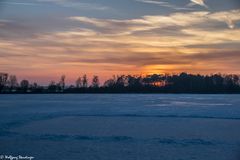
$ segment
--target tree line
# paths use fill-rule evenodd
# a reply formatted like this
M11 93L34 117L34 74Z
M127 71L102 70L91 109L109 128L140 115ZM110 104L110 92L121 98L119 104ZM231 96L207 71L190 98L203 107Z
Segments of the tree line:
M36 82L32 83L25 79L18 82L16 75L10 75L6 73L0 73L0 93L240 93L240 75L227 74L229 75L218 74L206 75L182 73L178 74L155 74L143 76L137 75L120 75L114 76L106 81L100 86L100 81L98 76L94 76L90 79L85 75L81 76L77 78L74 85L66 85L66 76L64 75L61 76L58 82L51 81L48 86L38 85Z

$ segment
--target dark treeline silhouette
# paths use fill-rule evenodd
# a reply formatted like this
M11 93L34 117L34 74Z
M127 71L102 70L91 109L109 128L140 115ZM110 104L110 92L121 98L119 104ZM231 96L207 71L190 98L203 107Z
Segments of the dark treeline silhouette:
M31 83L27 80L18 81L16 75L9 75L6 73L0 73L0 93L240 93L240 76L231 74L227 75L218 74L206 75L196 75L184 73L171 75L169 74L155 74L144 76L139 76L125 75L115 76L105 81L103 85L100 85L99 77L94 75L91 80L85 75L77 78L75 84L67 86L65 82L66 77L64 75L60 77L59 82L51 81L48 86L42 86L35 83Z

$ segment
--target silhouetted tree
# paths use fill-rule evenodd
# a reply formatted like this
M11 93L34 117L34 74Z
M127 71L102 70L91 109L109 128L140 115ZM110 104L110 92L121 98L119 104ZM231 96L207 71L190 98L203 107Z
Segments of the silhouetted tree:
M104 87L111 88L115 85L115 83L114 79L109 79L104 82Z
M60 90L61 89L60 85L57 84L53 81L52 80L48 86L48 91L51 92L56 92Z
M0 92L2 92L7 82L8 76L8 74L6 73L0 73Z
M10 89L12 92L12 90L17 88L18 86L17 77L14 75L10 75L9 78L8 82L9 84Z
M64 75L62 75L60 79L59 86L61 89L62 92L65 88L65 80L66 76Z
M239 85L240 83L240 77L236 75L232 75L233 77L233 81L234 85Z
M240 76L231 74L225 75L218 74L206 75L196 75L185 73L176 74L170 75L156 74L144 76L140 76L122 75L115 76L105 81L104 85L100 88L99 76L94 76L91 84L88 88L88 80L85 74L82 79L79 77L76 81L76 87L72 86L65 87L65 76L62 76L59 83L51 82L47 88L42 87L44 86L39 86L35 83L29 86L29 82L26 80L21 81L19 89L17 86L17 80L16 76L9 76L8 80L8 74L0 73L0 89L1 93L10 93L14 91L10 88L17 88L13 93L17 92L21 93L21 92L44 93L105 93L240 93Z
M127 86L128 82L127 84L127 77L124 75L120 75L122 76L117 76L116 79L115 83L115 87L120 88L125 88L123 87Z
M38 89L38 85L35 81L33 84L30 84L30 88L33 90L34 90Z
M83 88L87 88L88 86L88 82L87 75L84 75L82 80Z
M42 93L44 89L44 87L40 86L35 82L31 84L30 83L29 89L31 92L38 93Z
M141 88L143 85L143 81L141 76L134 76L128 75L127 77L128 83L128 87Z
M163 82L165 79L165 77L164 76L159 74L160 75L156 74L152 74L154 75L147 75L143 80L143 81L145 84L145 85L149 86L153 86L157 87L161 86Z
M21 89L25 92L28 90L29 86L29 81L27 80L22 80L20 84Z
M38 88L38 85L35 81L32 86L33 86L34 89Z
M82 79L83 78L79 77L78 78L76 81L76 86L77 88L81 88L83 85Z
M99 88L100 83L99 80L98 76L93 76L92 83L92 87L95 88Z

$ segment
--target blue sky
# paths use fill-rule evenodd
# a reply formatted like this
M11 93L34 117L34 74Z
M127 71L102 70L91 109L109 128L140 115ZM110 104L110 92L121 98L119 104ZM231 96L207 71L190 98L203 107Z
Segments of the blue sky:
M53 79L62 74L66 74L72 81L77 76L81 74L86 73L90 75L95 74L99 74L106 78L114 74L138 74L186 72L207 74L219 72L226 73L239 73L240 47L240 4L239 0L135 0L17 0L0 0L0 63L1 71L35 80L41 78L44 83L49 77Z

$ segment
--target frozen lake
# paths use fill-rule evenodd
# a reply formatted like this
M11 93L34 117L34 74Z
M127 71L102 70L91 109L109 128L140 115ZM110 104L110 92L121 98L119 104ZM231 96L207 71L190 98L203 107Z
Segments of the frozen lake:
M0 155L13 155L32 156L37 160L240 160L240 95L171 95L158 94L154 95L128 94L80 95L82 94L56 95L0 95Z

